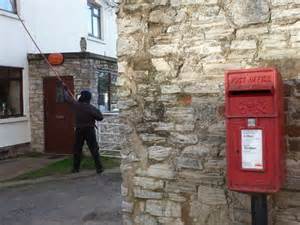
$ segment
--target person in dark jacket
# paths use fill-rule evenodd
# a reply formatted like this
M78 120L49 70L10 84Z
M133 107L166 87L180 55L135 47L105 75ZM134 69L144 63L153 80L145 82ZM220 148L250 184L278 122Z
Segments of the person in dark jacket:
M67 88L64 84L65 90L64 94L66 102L68 102L75 113L75 127L76 125L75 134L75 142L73 152L73 168L72 173L78 173L80 169L80 166L82 154L82 150L85 140L92 155L94 160L97 173L100 174L103 172L103 167L100 160L99 147L97 142L95 128L96 126L95 121L99 121L103 120L103 116L100 110L90 104L92 98L92 94L86 90L81 92L80 96L78 101L74 100L67 91Z

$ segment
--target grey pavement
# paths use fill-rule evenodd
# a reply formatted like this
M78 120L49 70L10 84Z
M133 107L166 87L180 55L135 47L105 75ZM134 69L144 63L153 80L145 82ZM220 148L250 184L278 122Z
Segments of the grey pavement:
M121 193L120 195L121 175L118 173L109 173L99 176L93 176L82 178L48 182L20 187L0 189L0 225L90 225L121 225Z

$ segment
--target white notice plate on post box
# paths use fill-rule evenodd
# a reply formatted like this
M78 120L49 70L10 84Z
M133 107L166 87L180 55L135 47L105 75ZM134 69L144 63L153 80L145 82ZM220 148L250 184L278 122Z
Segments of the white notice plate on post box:
M259 170L263 170L263 145L262 130L256 129L250 129L248 130L241 130L242 155L242 169Z

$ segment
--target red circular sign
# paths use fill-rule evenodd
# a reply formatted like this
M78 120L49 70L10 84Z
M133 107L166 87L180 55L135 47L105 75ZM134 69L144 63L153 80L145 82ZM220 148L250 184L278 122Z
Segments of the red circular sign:
M48 59L49 63L52 65L61 65L64 61L64 56L60 53L51 53L53 54L49 54Z

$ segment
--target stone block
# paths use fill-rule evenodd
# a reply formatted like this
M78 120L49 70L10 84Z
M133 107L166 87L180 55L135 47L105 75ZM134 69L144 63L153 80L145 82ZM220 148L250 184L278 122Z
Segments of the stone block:
M216 0L171 0L171 6L175 6L173 7L180 6L185 6L202 5L214 5L218 3L218 1Z
M183 196L179 194L175 193L170 193L167 195L169 200L176 202L185 202L187 199Z
M166 217L177 217L177 218L181 217L181 207L180 203L175 202L171 201L167 201L166 204L166 206L165 213L164 213Z
M140 177L134 177L133 182L134 185L139 186L140 186L145 189L154 190L163 189L164 185L164 182L162 180L152 179L154 178Z
M163 161L169 157L171 153L172 149L173 148L169 148L161 146L153 146L148 148L149 159L152 159L158 161Z
M261 45L263 50L270 49L275 49L273 48L279 49L283 49L287 48L288 44L288 39L289 37L285 34L277 33L279 34L272 34L271 36L267 36L262 39L262 41Z
M257 48L256 40L236 40L231 43L231 49L234 50L252 50Z
M299 20L300 16L300 8L286 9L279 8L277 9L273 9L272 12L272 20L273 22L282 23L293 23Z
M197 54L203 56L203 57L214 54L221 53L223 52L221 44L221 42L217 41L201 41L203 42L199 42L197 45L191 46L188 47L190 48L186 48L185 51L186 54Z
M194 123L195 119L194 113L194 109L190 107L173 107L167 109L165 114L168 119L177 123Z
M162 10L158 9L160 10L155 10L151 12L149 18L149 22L154 23L166 24L167 25L172 24L175 18L176 12L177 11L169 9L167 10Z
M137 51L139 47L139 45L137 41L132 37L126 36L120 36L120 39L119 37L117 46L118 50L118 55L119 57L127 55L134 55Z
M176 124L175 127L175 131L180 132L189 132L194 131L195 127L195 123L185 123L183 124Z
M150 54L155 57L159 57L157 58L163 57L169 55L173 55L177 53L178 53L178 45L174 44L168 44L170 45L164 44L156 45L155 45L150 48Z
M252 39L256 37L257 38L261 37L261 35L268 34L269 32L268 26L266 25L258 27L256 26L243 28L236 31L236 35L237 39L243 39L252 38Z
M128 193L128 188L123 185L121 185L121 194L123 197L127 196L129 192Z
M147 200L149 201L146 201L146 212L154 216L164 216L165 207L164 204L165 204L164 201L151 200Z
M151 177L163 179L173 179L175 176L175 172L173 168L170 165L166 164L154 164L149 167L147 171L147 175Z
M205 186L199 186L198 191L198 200L203 203L205 204L212 205L223 205L227 204L226 196L225 194L225 190L224 190L220 188Z
M209 147L205 146L203 143L199 143L201 144L189 146L184 148L181 155L184 157L186 157L196 159L202 159L206 157L209 153L210 151Z
M122 201L122 212L131 213L133 212L133 203L124 201Z
M140 134L140 138L141 138L143 142L151 144L158 144L163 143L167 140L163 137L160 137L160 136L153 134Z
M155 126L154 130L157 131L174 131L175 125L174 123L168 123L161 122L153 124L154 128Z
M128 214L127 216L126 214L122 216L123 225L133 225L134 224L132 219Z
M226 168L226 160L222 159L224 160L209 160L206 162L204 164L205 171L209 173L222 173Z
M252 24L261 24L266 23L269 21L270 17L270 11L269 4L268 0L238 0L234 1L226 0L225 3L225 7L228 14L233 24L238 27L244 27L248 26Z
M214 94L219 93L220 89L219 90L219 85L215 84L199 83L192 83L188 85L184 88L184 92L186 93L193 94Z
M146 23L143 22L141 18L139 18L131 17L130 19L126 18L124 18L118 21L119 31L120 29L120 34L126 34L126 35L135 33L136 32L145 32L147 31L147 27Z
M170 140L169 140L171 143L183 145L190 145L197 144L198 140L198 139L197 135L193 134L184 134L172 132L170 136Z
M181 217L181 207L180 203L178 203L171 201L152 200L147 200L146 203L146 212L154 216L169 217L173 217L177 218Z
M135 223L135 224L144 225L158 225L157 219L154 217L147 214L143 214L139 215L137 218L136 216Z
M233 225L228 216L229 210L228 212L228 207L224 205L223 206L207 205L200 202L196 200L193 200L191 204L191 210L190 215L193 220L195 224L212 225L221 225L219 224L226 225Z
M163 85L162 84L161 89L162 94L174 94L182 92L180 87L177 85Z
M295 151L297 152L298 151L299 153L300 149L300 138L290 138L288 142L289 144L289 150L291 151Z
M146 199L162 199L163 197L163 193L157 192L146 190L141 189L141 188L136 187L135 189L134 187L134 196L135 198Z
M221 175L213 173L207 173L203 174L196 170L194 171L188 170L190 171L185 170L181 170L183 171L178 172L178 178L181 179L185 180L185 181L195 185L195 184L221 186L224 184L224 177Z
M203 168L202 162L199 160L194 159L190 158L188 158L178 157L176 161L176 164L177 168L182 169L189 169L202 170Z
M154 58L156 59L152 59L152 63L156 70L162 72L169 72L171 70L171 66L168 63L164 58Z
M272 0L271 2L272 6L276 7L279 6L286 6L290 4L300 4L300 0Z
M169 0L154 0L152 4L155 6L164 6L168 4Z
M281 208L296 207L300 208L300 193L298 192L292 192L282 191L275 195L275 201L277 206Z
M168 181L166 184L166 188L165 188L168 193L196 193L197 191L196 185L190 182L188 182L183 179L179 181Z

